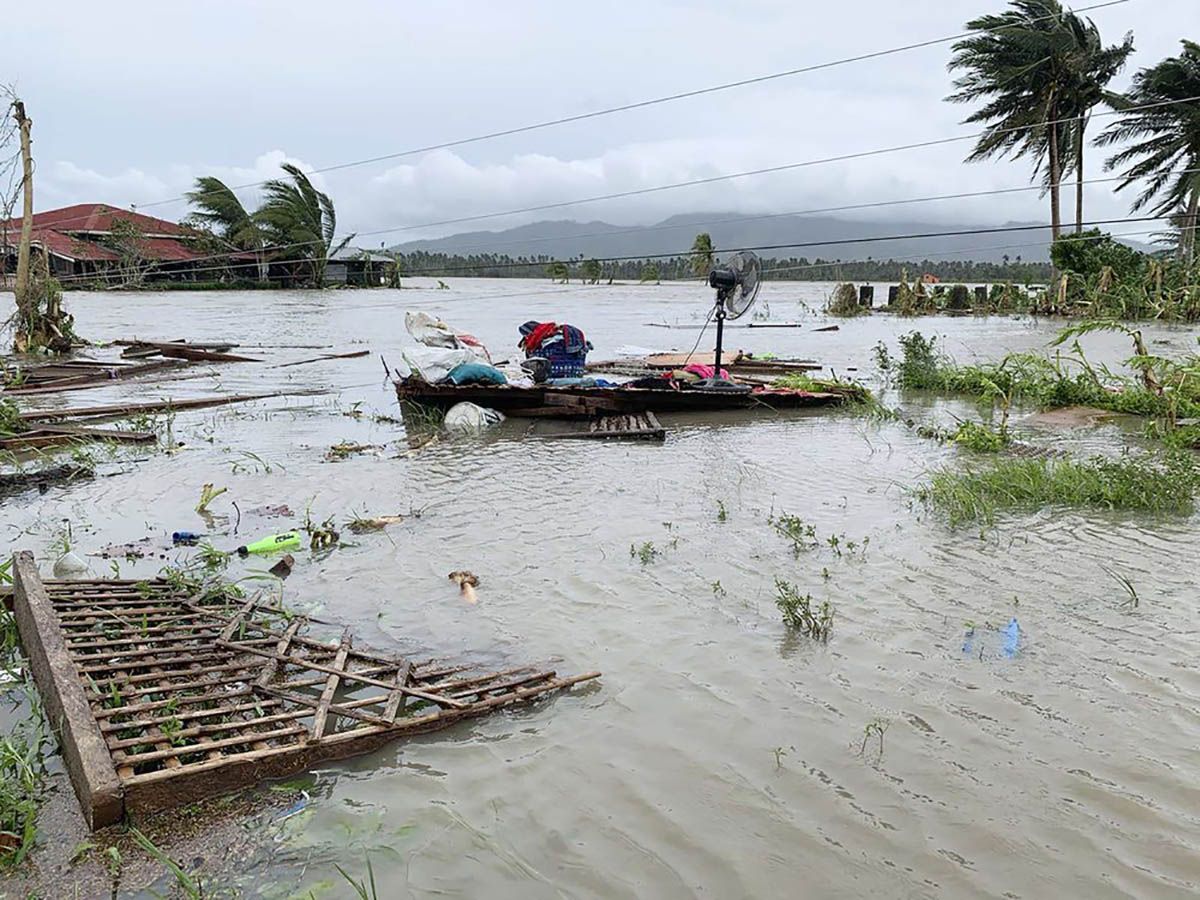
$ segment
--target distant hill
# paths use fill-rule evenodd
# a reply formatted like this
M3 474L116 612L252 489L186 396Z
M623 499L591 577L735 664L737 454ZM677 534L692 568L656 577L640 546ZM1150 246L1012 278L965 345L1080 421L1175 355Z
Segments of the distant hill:
M853 241L868 237L998 228L1011 226L933 223L898 218L871 222L860 222L828 217L781 216L765 218L725 213L696 213L674 216L652 226L619 226L604 222L542 221L505 230L467 232L438 239L406 242L391 248L402 253L421 251L467 256L487 253L502 254L513 258L538 256L565 259L580 257L621 257L686 252L698 231L709 231L717 248L834 241ZM1048 262L1048 243L1032 246L1047 235L1040 231L966 235L928 239L905 239L764 251L768 256L851 260L912 258L1002 262L1004 255L1030 262Z

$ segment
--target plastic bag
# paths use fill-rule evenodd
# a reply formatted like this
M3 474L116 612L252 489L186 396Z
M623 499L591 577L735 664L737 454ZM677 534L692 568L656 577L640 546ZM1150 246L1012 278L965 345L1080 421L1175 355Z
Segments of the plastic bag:
M504 416L498 411L482 407L469 402L461 402L450 408L445 415L444 426L450 433L465 434L476 434L495 426L504 421Z
M452 370L465 363L475 363L479 359L471 349L441 349L427 346L402 350L403 358L414 374L430 384L436 384L444 381Z
M428 347L452 349L470 349L479 360L491 364L491 358L487 349L479 339L467 333L458 331L443 321L423 312L408 311L404 314L406 328L416 341Z

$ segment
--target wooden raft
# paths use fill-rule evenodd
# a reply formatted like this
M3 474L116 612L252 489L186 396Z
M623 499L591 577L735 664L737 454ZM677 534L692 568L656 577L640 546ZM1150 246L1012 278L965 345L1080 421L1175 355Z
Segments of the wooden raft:
M666 431L652 411L625 415L602 415L589 420L587 430L551 434L545 436L554 439L615 439L665 441Z
M218 598L185 595L164 581L138 582L129 580L41 581L32 554L23 551L14 556L14 610L19 633L49 718L60 735L63 756L86 819L93 829L237 790L265 779L287 777L320 763L370 752L402 736L431 731L600 676L595 672L566 677L532 666L483 673L472 666L376 656L354 648L348 631L335 643L306 637L307 620L257 606L253 598L233 607Z

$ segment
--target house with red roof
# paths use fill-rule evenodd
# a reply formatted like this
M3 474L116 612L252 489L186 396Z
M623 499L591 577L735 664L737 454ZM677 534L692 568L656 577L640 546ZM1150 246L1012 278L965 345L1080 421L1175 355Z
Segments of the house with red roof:
M51 274L60 279L79 282L93 276L110 280L132 266L143 280L213 280L213 261L204 266L216 251L225 257L217 262L238 262L228 252L211 247L211 237L173 222L103 204L80 204L35 214L33 218L32 250L47 257ZM0 259L5 263L0 271L14 273L22 222L19 217L0 221ZM232 254L237 257L253 258L252 254Z

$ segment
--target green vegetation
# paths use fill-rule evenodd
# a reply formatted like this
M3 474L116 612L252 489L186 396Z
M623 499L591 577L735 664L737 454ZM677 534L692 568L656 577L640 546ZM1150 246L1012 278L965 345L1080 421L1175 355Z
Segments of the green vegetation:
M960 471L945 469L935 472L929 482L915 490L916 497L946 515L952 525L976 521L992 523L998 511L1035 509L1047 506L1056 506L1187 514L1194 510L1194 494L1200 487L1200 469L1191 454L1170 454L1162 462L1128 456L1116 460L1098 457L1085 461L998 458L989 468Z
M9 733L0 739L0 867L13 867L20 864L32 848L36 835L36 822L38 806L46 771L43 760L43 745L48 742L40 711L35 709L28 718L17 723Z
M336 214L331 197L315 188L306 174L294 164L284 163L281 167L288 177L266 181L262 186L263 204L253 212L248 212L231 189L216 177L197 178L194 189L186 196L195 208L187 223L203 234L211 237L214 244L252 252L255 258L254 268L260 281L267 281L269 261L286 263L290 278L313 287L322 287L329 258L344 249L352 239L352 235L335 244ZM223 267L232 273L238 264L228 263Z
M28 427L20 416L20 409L16 403L6 398L0 397L0 437L11 436L25 431Z
M556 283L565 284L569 282L570 276L570 270L567 264L561 261L555 260L546 266L546 273L549 278Z
M959 73L950 102L983 104L964 121L988 126L966 161L971 162L1006 156L1031 157L1035 176L1043 182L1050 197L1052 237L1059 237L1061 222L1059 189L1063 176L1074 169L1077 179L1076 230L1083 228L1083 166L1086 129L1090 111L1107 98L1105 87L1121 70L1133 49L1132 35L1127 35L1123 44L1105 47L1094 24L1063 7L1057 0L1012 0L1006 13L975 18L966 25L970 36L956 43L950 69Z
M695 277L706 278L715 263L715 256L713 242L710 233L704 232L698 234L695 238L691 250L691 271Z
M634 544L630 544L630 556L639 560L643 566L648 565L653 562L662 555L663 551L656 547L652 541L646 541L639 547Z
M847 282L839 284L828 301L825 310L827 314L839 317L856 317L862 315L869 315L871 311L870 307L859 304L858 293L854 284Z
M1186 266L1196 264L1196 235L1200 217L1200 117L1196 113L1196 97L1200 95L1200 44L1184 39L1182 53L1136 73L1129 92L1113 100L1120 117L1096 141L1101 146L1133 144L1118 152L1107 161L1106 170L1121 169L1123 180L1117 190L1122 190L1138 182L1147 183L1131 207L1134 212L1148 208L1156 215L1176 213L1177 237L1174 248L1177 260Z
M834 607L827 601L822 601L819 605L811 595L800 593L796 586L777 577L775 583L777 595L776 604L785 626L791 630L797 631L817 641L827 642L831 636L834 619Z
M763 280L899 282L910 270L934 275L946 282L980 283L1045 284L1051 277L1050 264L1043 262L1025 262L1019 257L1001 262L926 259L921 261L887 260L844 260L819 257L763 257ZM557 260L545 254L513 256L495 253L457 254L423 251L395 254L405 272L427 276L460 276L502 278L549 278L548 267ZM687 280L695 277L695 256L687 253L671 258L607 261L602 264L602 278L638 282L650 266L657 268L661 281ZM576 276L588 278L586 261Z
M877 365L901 388L965 394L1000 402L1006 412L1010 404L1021 402L1045 409L1073 406L1088 406L1115 412L1163 419L1166 431L1173 431L1176 420L1200 417L1200 358L1192 356L1176 361L1148 354L1139 331L1113 322L1093 322L1063 331L1055 342L1060 345L1072 342L1071 355L1048 358L1030 354L1008 354L1000 362L961 366L937 350L936 340L914 331L901 337L902 358L897 361L881 343L875 351ZM1123 376L1091 366L1078 344L1077 337L1096 330L1116 330L1132 337L1135 353L1126 363L1138 373L1136 377Z

